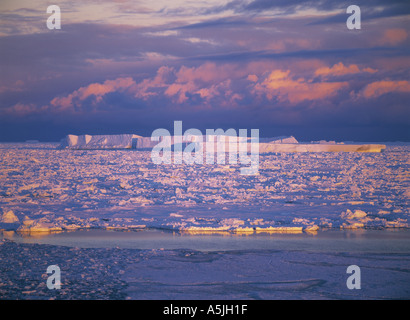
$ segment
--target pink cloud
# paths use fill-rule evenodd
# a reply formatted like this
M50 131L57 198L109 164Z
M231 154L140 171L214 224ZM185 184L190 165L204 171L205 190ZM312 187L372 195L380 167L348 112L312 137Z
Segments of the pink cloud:
M50 103L53 107L57 107L64 110L71 108L75 105L73 105L73 100L75 96L75 94L69 94L68 96L62 97L56 97L52 99Z
M140 98L146 100L150 97L158 95L159 94L155 91L159 88L164 88L168 87L172 80L176 76L174 75L175 71L174 69L166 66L163 66L158 69L156 74L154 78L145 79L134 87L133 90L135 97Z
M165 92L166 95L171 96L177 96L178 102L185 102L187 99L187 93L200 95L201 98L208 102L211 99L215 97L222 97L225 102L233 103L235 101L240 99L240 95L233 91L231 78L235 79L240 75L242 75L241 71L237 71L235 66L229 64L218 66L214 63L206 63L198 67L187 68L183 65L176 74L176 78L175 83L171 84Z
M258 77L257 75L253 74L249 74L247 78L247 80L251 81L252 82L257 82L259 78Z
M263 94L270 100L277 99L282 102L298 103L307 100L311 101L324 99L332 97L341 89L348 86L348 82L325 82L313 83L311 80L307 80L303 78L293 79L290 75L290 70L285 71L281 70L273 70L263 81L256 84L253 91L255 94L259 95Z
M187 102L189 95L199 95L205 102L217 96L223 96L230 101L234 101L239 99L239 95L234 93L231 87L231 83L230 79L237 77L237 72L234 66L230 65L217 66L215 63L206 63L197 67L191 67L181 66L178 71L173 68L163 67L159 68L155 77L145 79L135 87L135 97L146 100L151 97L158 96L162 94L174 100L174 102L181 103Z
M13 83L9 83L6 85L0 85L0 93L7 92L19 92L23 91L24 82L22 80L18 80Z
M341 62L340 62L330 67L324 67L316 70L315 74L320 76L327 75L343 75L350 74L359 73L360 71L357 65L351 65L347 67Z
M378 71L376 70L368 67L364 68L361 70L360 69L356 64L351 64L353 65L346 66L341 62L340 62L330 67L322 67L318 69L315 71L315 75L320 76L340 76L350 74L356 74L361 72L374 73Z
M23 116L37 112L42 110L39 108L37 108L35 104L30 104L18 103L14 105L5 109L3 112L6 114L11 114L19 116Z
M381 37L381 38L376 41L380 45L390 45L392 46L397 45L403 42L407 39L408 35L406 30L404 29L399 28L395 29L389 29L385 31L384 32Z
M82 102L87 99L92 98L91 103L95 106L102 101L104 96L112 92L121 92L137 99L147 100L153 97L166 98L176 106L192 102L192 107L199 106L209 107L214 106L229 108L239 106L241 102L258 97L285 103L296 104L306 101L321 101L335 97L342 90L349 87L349 81L330 81L328 77L362 73L374 73L378 70L367 67L360 67L356 64L346 65L340 62L331 66L325 66L320 60L315 60L313 64L302 63L289 65L289 69L279 68L270 62L265 64L260 62L253 62L245 65L205 63L196 67L190 67L182 66L178 69L166 66L161 66L154 75L137 83L130 77L119 78L98 83L93 83L80 88L65 96L54 97L49 104L56 110L73 110L77 107L81 108ZM388 92L410 92L410 84L406 81L379 81L368 84L360 94L353 93L352 98L361 96L368 98L381 95Z
M107 80L102 83L92 83L85 87L82 87L66 96L60 97L56 97L50 101L51 106L56 107L63 110L66 110L74 107L74 105L81 105L81 102L88 98L92 96L95 98L95 102L97 103L101 101L103 96L109 93L117 91L123 92L123 91L127 90L136 85L135 81L132 78L128 77L126 78L118 78L114 80Z
M384 81L380 81L374 82L369 84L363 89L362 94L365 98L375 98L387 93L394 92L404 92L409 93L410 91L410 82L405 80L401 81L382 80Z
M57 110L74 110L75 107L80 107L82 102L92 96L94 105L98 104L106 94L113 92L124 92L133 96L136 98L145 100L157 96L165 96L170 98L177 103L184 103L188 101L190 96L196 95L203 99L204 104L208 102L213 98L219 96L223 98L225 103L233 103L241 99L241 95L232 88L232 83L231 78L244 75L245 71L241 70L239 74L233 65L228 65L218 66L213 63L206 63L197 67L190 67L182 66L177 70L171 67L165 66L161 66L157 71L154 77L145 79L138 83L131 78L118 78L114 80L107 80L102 83L92 83L84 87L80 88L65 96L56 97L51 100L50 106Z
M168 88L164 91L165 95L172 97L176 96L177 98L177 102L181 103L185 102L189 99L188 98L186 94L189 92L196 92L197 90L197 86L191 81L183 83L174 83L168 86Z

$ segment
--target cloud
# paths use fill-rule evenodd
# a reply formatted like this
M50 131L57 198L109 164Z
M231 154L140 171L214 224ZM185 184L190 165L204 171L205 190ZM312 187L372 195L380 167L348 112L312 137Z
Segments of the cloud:
M258 76L254 74L249 74L247 78L247 80L254 82L257 82L258 80Z
M82 102L91 97L93 99L93 103L95 104L99 103L106 94L117 91L122 92L128 90L132 87L136 85L135 81L132 78L129 77L125 78L118 78L114 80L107 80L102 83L92 83L85 87L82 87L66 96L60 97L56 97L50 101L51 106L63 110L80 108L81 110Z
M234 93L231 88L231 78L235 78L235 67L228 65L218 66L214 63L205 63L196 67L190 67L182 66L177 70L174 68L163 66L159 68L155 77L145 79L136 86L135 97L146 100L153 97L160 96L164 96L170 98L175 102L180 103L187 103L189 99L194 97L201 98L204 104L211 99L218 96L222 96L230 101L238 99L239 95Z
M315 75L323 76L328 75L343 75L350 74L359 73L360 71L357 65L351 65L348 67L344 66L344 65L341 61L333 66L329 68L330 67L325 67L318 69L315 71Z
M354 88L350 80L340 81L329 80L333 77L363 73L373 74L376 70L369 67L359 66L355 64L346 65L341 62L328 66L324 65L323 61L315 60L313 61L301 61L289 64L286 69L277 68L284 63L255 61L247 64L229 63L217 64L213 62L208 62L195 66L190 67L182 65L178 68L164 65L158 68L153 76L148 76L138 82L131 77L121 77L100 82L93 82L77 89L68 94L56 96L47 104L40 108L36 108L34 104L17 104L7 112L18 115L33 113L39 110L47 110L57 112L79 113L83 112L113 109L133 109L143 105L150 106L151 110L162 108L172 111L182 107L194 110L204 108L227 109L240 107L244 109L249 108L258 103L270 105L274 100L277 107L287 107L305 102L307 107L319 106L317 102L332 101L337 104L341 101L349 98L343 97L339 94L351 86L351 98L363 97L368 99L389 92L409 92L409 85L407 81L381 81L370 83L365 87Z
M19 92L23 91L24 82L22 80L18 80L13 83L8 82L7 85L0 85L0 94L4 92Z
M380 45L387 45L394 46L399 44L403 42L407 39L408 35L406 29L397 28L395 29L389 29L383 32L382 37L376 42Z
M356 64L352 64L348 66L346 66L341 62L340 62L330 67L322 67L316 70L315 73L316 76L341 76L351 74L355 74L363 72L369 73L373 73L377 72L377 70L369 67L363 68L361 71L360 69Z
M246 1L234 0L230 2L223 6L215 7L213 11L209 10L211 12L228 10L232 10L235 12L254 12L275 11L276 14L280 13L285 14L292 14L299 10L306 10L310 8L323 9L332 10L336 8L340 8L341 4L337 1L328 0L324 0L312 2L311 0L296 0L291 2L287 1L256 0L250 1Z
M364 88L362 92L362 96L368 99L372 98L376 98L380 96L385 94L394 92L399 93L410 93L410 82L406 80L396 81L387 80L373 82L369 84Z
M189 103L208 105L213 98L220 97L219 105L227 105L241 99L241 94L235 91L232 85L232 78L237 78L235 66L227 65L218 66L214 63L205 63L196 67L190 67L182 66L178 69L167 66L163 66L159 67L154 76L145 78L138 83L131 77L122 77L112 80L106 80L101 83L92 83L75 90L67 95L54 97L49 104L51 108L56 111L79 111L84 110L84 105L90 106L94 109L98 109L98 104L103 102L105 97L109 94L117 94L116 98L120 99L119 94L129 97L126 99L134 99L136 104L139 99L151 104L153 98L164 100L168 100L167 105L171 102L180 104Z
M2 111L3 114L7 114L17 116L24 116L41 111L37 108L35 104L31 103L27 104L22 103L18 103L14 105L3 110Z
M257 0L249 1L233 0L222 6L215 7L214 11L209 10L210 13L227 10L231 10L242 13L245 12L259 13L266 12L284 15L291 15L299 12L326 11L334 12L340 10L344 13L339 16L346 20L346 15L345 11L348 5L346 3L336 0L322 0L316 1L306 0L284 1L280 0L276 1L268 0ZM372 0L370 7L366 1L357 1L356 4L362 7L366 7L366 19L370 19L382 17L391 17L409 14L410 10L410 6L407 1L397 0L388 1L384 0Z
M257 83L254 87L253 92L257 95L265 95L270 101L275 99L281 102L289 102L292 104L296 104L305 101L309 101L326 99L335 96L338 91L348 86L348 82L317 82L315 83L308 79L302 78L294 79L290 74L290 70L282 71L284 70L274 70L261 82Z
M206 63L197 67L193 67L189 68L184 66L181 67L176 74L176 81L170 85L165 92L165 95L172 97L176 95L178 103L187 102L189 94L197 94L203 99L207 101L216 96L220 96L223 89L225 92L225 97L230 91L230 77L235 76L229 65L222 66L218 66L214 63Z
M134 90L134 96L141 99L146 100L151 97L159 95L160 91L159 89L164 89L168 87L170 83L175 77L174 72L175 74L174 68L166 66L162 66L158 69L154 78L147 78L138 84L136 86Z

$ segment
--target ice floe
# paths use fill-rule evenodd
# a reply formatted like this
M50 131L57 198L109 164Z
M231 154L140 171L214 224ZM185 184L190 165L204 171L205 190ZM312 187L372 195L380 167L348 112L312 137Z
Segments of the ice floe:
M73 230L83 228L162 228L176 230L205 230L225 232L287 231L298 230L313 232L319 228L409 228L409 195L408 190L409 146L390 145L384 153L270 153L260 155L258 176L244 176L239 174L239 165L224 165L214 164L194 165L180 164L156 165L152 163L149 151L142 150L135 152L120 149L100 150L76 150L56 148L57 144L1 144L0 149L0 229L27 232L51 232L55 230ZM92 143L92 138L84 137L84 142Z

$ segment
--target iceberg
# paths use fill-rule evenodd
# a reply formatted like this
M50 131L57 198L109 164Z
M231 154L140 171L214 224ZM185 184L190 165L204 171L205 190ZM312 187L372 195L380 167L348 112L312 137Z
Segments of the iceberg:
M324 143L318 144L292 144L284 143L280 144L270 143L259 143L259 153L288 153L311 152L367 152L378 153L383 151L386 147L385 145L377 144L322 144Z
M292 136L280 136L269 138L259 138L259 153L284 153L307 152L380 152L387 147L381 144L350 144L320 141L320 143L313 142L311 143L300 143ZM74 135L70 134L60 141L59 149L135 149L143 150L151 149L157 145L159 141L152 141L150 137L144 137L139 135L133 134L103 135ZM251 153L251 144L256 142L252 138L223 135L224 139L218 140L225 144L222 148L223 152L238 151L240 143L247 143L247 151ZM207 150L207 142L210 137L205 137L205 140L201 141L200 137L191 137L190 141L184 141L182 148L184 148L191 143L195 143L198 149L207 152L218 152L217 143L211 150ZM171 137L170 141L171 145L175 145L178 141L182 141L182 137ZM217 141L216 137L212 137L213 141Z
M299 142L292 136L277 136L279 137L265 138L259 138L260 143L264 143L279 144L296 144Z
M138 135L132 134L106 135L82 135L78 136L70 134L60 141L59 149L138 149L151 148L158 143L154 141L151 141L151 137L143 137Z

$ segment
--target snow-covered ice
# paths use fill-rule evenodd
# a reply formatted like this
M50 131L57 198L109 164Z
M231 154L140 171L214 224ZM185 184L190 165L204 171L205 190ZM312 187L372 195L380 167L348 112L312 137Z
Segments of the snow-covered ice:
M0 227L9 239L14 234L33 236L43 234L93 228L127 230L163 229L196 236L218 234L245 236L250 235L298 234L314 236L323 230L409 229L409 145L387 145L385 152L379 153L336 152L296 153L272 153L260 154L258 175L244 176L239 174L240 165L206 164L202 165L174 164L155 165L151 162L150 151L115 148L108 150L84 150L60 149L56 143L38 143L4 144L0 146ZM38 244L22 244L4 240L0 246L2 280L0 286L1 298L35 296L13 291L14 285L20 289L19 275L7 285L7 269L3 264L18 263L23 279L32 273L21 270L23 259L35 263L37 254L50 250L80 269L84 268L74 255L80 253L87 256L103 255L95 260L95 266L110 262L113 251L123 263L123 277L116 274L113 286L126 284L127 290L121 292L121 297L142 298L208 297L213 291L215 299L224 297L219 288L231 284L234 294L224 296L232 298L263 298L294 297L350 297L352 292L337 293L329 289L335 272L326 268L326 264L337 266L346 256L327 254L310 255L302 252L295 256L286 251L274 252L209 253L185 252L180 250L148 251L133 249L130 259L142 262L132 266L125 262L129 252L87 248L77 250ZM409 252L398 255L386 253L380 256L362 257L348 253L370 270L372 261L376 261L395 283L407 281ZM277 259L285 263L274 267L285 271L287 265L308 267L300 277L281 275L279 269L268 282L246 272L246 263L250 258L256 270ZM155 292L164 282L166 271L173 267L183 270L185 261L192 272L179 288L170 273L168 285L180 293L171 294ZM409 297L409 291L401 285L396 294L392 288L384 293L380 282L374 294L377 298ZM234 260L238 278L233 281L222 267L216 266L212 261L222 265ZM165 274L146 269L156 258ZM328 271L322 278L314 276L309 265ZM158 287L149 288L150 279L158 280ZM364 292L355 292L354 297L370 297ZM183 295L187 288L193 288L195 293ZM120 140L106 145L117 146L125 142ZM196 264L188 257L202 259L200 264ZM98 291L84 297L100 297ZM25 292L34 291L28 284ZM76 144L74 137L66 143ZM80 290L73 295L81 299ZM111 273L104 267L101 272ZM91 276L85 272L84 277Z
M24 232L54 230L68 230L93 227L108 228L162 228L188 231L271 232L289 230L311 231L320 228L374 228L409 227L409 146L390 146L384 153L292 153L260 154L259 175L245 176L239 174L239 165L197 164L170 164L156 165L152 163L149 151L133 150L56 150L56 144L24 144L12 145L2 144L0 150L0 228Z

